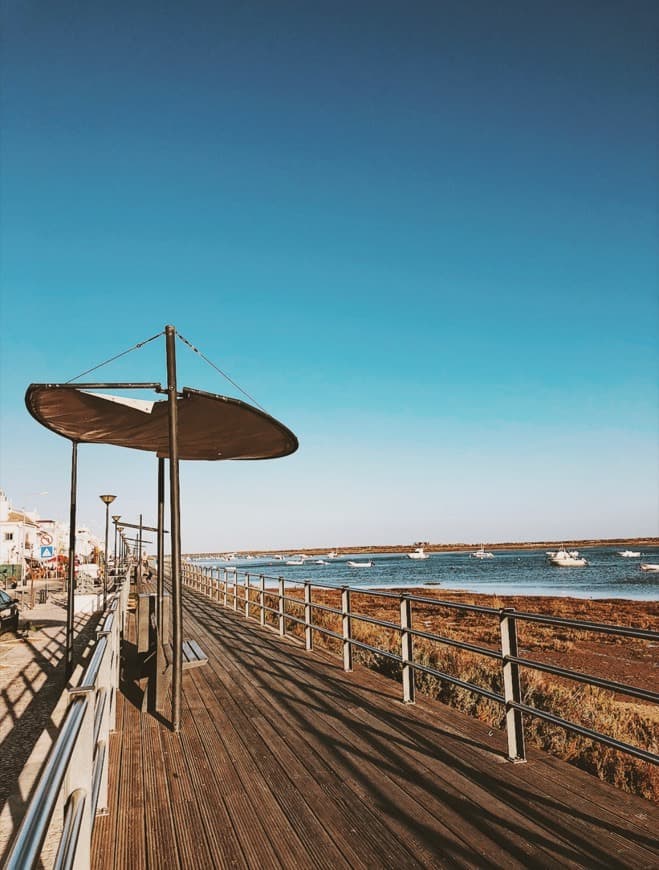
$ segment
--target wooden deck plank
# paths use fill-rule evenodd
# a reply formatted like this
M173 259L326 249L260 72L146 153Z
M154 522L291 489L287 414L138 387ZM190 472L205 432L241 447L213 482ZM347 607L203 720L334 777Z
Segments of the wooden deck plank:
M345 716L326 716L319 712L318 702L313 703L312 721L307 716L309 698L304 696L297 700L294 720L289 718L285 707L277 706L266 688L261 710L263 717L273 717L272 727L279 722L279 731L291 735L302 733L306 735L316 734L316 743L309 747L311 758L322 757L332 745L340 747L340 754L332 753L332 776L339 772L343 780L358 794L364 795L364 788L359 783L366 777L371 785L369 791L379 790L378 812L385 808L389 823L419 861L431 865L436 860L438 843L443 842L445 851L461 861L473 861L478 866L501 866L493 862L505 860L508 866L514 866L513 855L517 851L519 866L525 866L530 849L524 836L508 833L506 848L502 848L482 830L476 831L472 824L465 832L465 795L452 788L447 796L445 783L441 802L432 797L438 781L419 765L406 777L399 775L389 756L389 736L381 742L379 750L372 738L356 742L354 736L349 740L346 735L353 732L357 707L347 710ZM227 671L229 680L242 688L251 685L249 673ZM425 775L425 787L415 785L414 777ZM480 805L477 801L473 803L473 815L478 817ZM450 801L458 802L459 810L451 810ZM319 734L319 724L322 720L328 726ZM290 707L293 701L289 693L285 706ZM406 816L406 830L402 828L400 820ZM349 718L352 726L349 730L343 726ZM265 669L260 669L261 679L265 681ZM497 830L501 830L503 820L498 819ZM271 667L274 659L270 654L268 660ZM477 849L468 843L478 842ZM485 796L481 791L478 796L482 800ZM418 836L410 834L416 828ZM288 648L283 655L290 655Z
M432 865L437 859L436 848L430 849L418 838L413 838L408 829L404 838L395 817L405 810L404 801L396 803L396 787L376 764L369 771L372 789L368 792L363 789L355 777L355 767L330 750L333 742L346 740L338 734L330 735L330 741L319 726L322 716L315 705L310 720L303 717L309 708L304 700L298 715L291 718L286 708L291 706L292 700L289 695L284 706L278 704L270 695L266 695L260 704L256 696L252 696L250 716L258 717L270 727L278 753L288 753L290 763L297 757L306 765L299 775L307 797L313 795L313 785L319 786L320 794L315 809L319 814L326 812L327 797L323 794L333 781L350 788L353 793L353 803L344 817L336 820L337 825L355 824L354 818L362 818L362 836L367 833L368 852L361 860L371 859L381 851L382 860L392 861L409 866L413 864ZM429 822L435 826L432 835L435 845L439 837L446 837L449 832L434 820L415 802L413 808L416 817L415 824L425 829ZM386 797L394 827L399 828L397 832L391 830L391 819L383 825L382 799L374 805L372 794L376 789ZM233 687L249 687L252 683L243 673L228 673L227 691L231 693ZM229 709L231 718L240 717L240 708L249 704L241 694ZM229 708L229 703L225 697L222 704ZM357 758L356 766L361 768L361 760ZM399 850L403 843L406 849Z
M331 836L326 832L322 818L327 815L327 793L313 792L316 781L313 771L306 769L297 781L291 779L279 760L285 741L281 733L276 733L276 737L272 743L265 740L256 723L261 724L263 718L252 713L247 718L240 710L245 698L233 699L230 687L217 681L217 675L210 671L204 672L203 676L216 696L224 685L225 691L222 695L222 706L228 722L232 722L241 738L251 730L253 736L244 744L260 769L266 773L268 782L306 847L306 854L311 861L311 866L316 866L334 853L334 860L330 862L330 866L346 866L340 843L332 844L329 853L318 848L332 842ZM402 849L393 837L389 844L386 830L378 830L380 823L378 819L371 819L370 828L376 827L376 834L370 838L369 853L372 859L381 851L384 857L396 859L398 866L419 866L410 853ZM342 817L342 826L349 830L356 830L364 825L361 819L367 808L361 803L353 806L351 815ZM360 856L358 867L365 860L365 856ZM347 852L355 851L348 846ZM316 793L317 801L312 800Z
M124 725L122 733L122 747L117 816L115 866L119 868L132 868L145 866L146 854L144 810L144 787L139 713L132 704L126 702L124 710Z
M147 851L149 858L149 866L166 869L177 865L178 859L177 838L171 804L161 741L161 727L157 720L150 716L141 716L141 734L143 757L145 800L145 828Z
M564 862L575 852L571 844L576 840L583 852L589 852L594 858L600 854L603 864L610 864L614 854L629 860L631 867L637 861L643 866L651 866L656 857L657 841L656 836L648 836L647 831L635 830L633 824L617 824L616 813L595 804L584 812L581 797L585 783L599 795L606 794L614 808L618 806L617 794L611 802L611 791L586 774L551 759L553 768L558 764L561 769L561 786L565 792L566 772L576 781L574 799L565 805L553 786L557 784L543 772L540 776L532 771L532 765L500 765L497 780L502 779L502 805L507 808L507 818L494 820L500 829L502 823L514 827L513 820L509 818L510 804L521 787L525 792L523 798L538 820L535 830L550 852L558 850L557 858ZM493 779L487 772L483 775L482 753L472 753L478 777L487 781L488 789L492 789ZM382 696L382 680L375 674L362 672L359 676L360 683L376 681L375 697ZM636 806L636 815L642 816L649 805L624 794L625 802ZM522 841L528 834L532 819L523 816ZM602 834L606 834L609 840L608 847L616 852L602 851L601 842ZM477 795L479 806L488 805L488 793ZM409 719L411 712L408 708L405 713L405 729L409 731ZM530 756L544 760L549 756L531 751ZM451 774L455 774L455 759L450 756ZM259 674L262 679L269 669L261 667ZM272 647L269 643L265 652L266 661L271 651ZM403 707L394 698L392 709ZM557 832L557 818L560 818L561 837ZM379 715L391 715L387 709L378 711ZM335 675L335 681L340 681L345 675ZM248 658L254 651L254 645L246 654ZM295 659L297 653L289 652L291 659ZM447 711L463 720L455 711ZM241 623L247 631L249 623ZM531 780L532 787L530 791L527 779ZM204 618L204 623L208 628L208 620ZM302 656L308 655L300 650Z
M119 799L120 763L122 746L123 715L125 704L125 699L121 693L117 693L115 732L110 734L109 745L108 814L96 818L93 831L91 858L92 865L101 867L114 866L114 858Z
M223 788L227 783L227 766L231 764L230 760L216 752L211 737L212 724L203 705L195 704L194 700L196 693L194 683L186 678L184 699L187 717L195 726L181 731L181 740L197 799L197 808L207 833L207 842L214 868L250 867L250 863L246 857L226 804ZM256 866L256 860L251 866Z
M533 750L526 765L512 765L503 759L501 738L476 721L421 696L415 706L402 705L398 684L362 667L346 675L339 660L326 653L308 653L292 641L186 590L184 601L184 631L208 655L208 666L185 672L182 729L178 735L125 700L121 701L122 727L110 742L110 817L98 820L94 833L93 864L94 868L135 867L319 868L414 867L520 867L659 868L659 811L648 802L618 792L583 773Z

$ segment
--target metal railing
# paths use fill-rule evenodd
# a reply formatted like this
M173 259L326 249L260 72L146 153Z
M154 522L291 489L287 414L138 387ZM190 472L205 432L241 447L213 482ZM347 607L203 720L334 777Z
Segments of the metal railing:
M116 695L119 686L120 652L129 588L128 579L123 579L110 600L97 629L96 646L77 687L68 690L69 704L57 737L51 749L9 853L5 866L6 870L25 870L37 864L49 829L60 807L63 814L62 833L53 868L88 868L90 864L91 837L95 815L106 813L108 808L108 742L110 732L115 730L116 710Z
M183 563L183 583L217 602L278 631L281 636L288 634L288 625L300 625L306 650L312 650L315 632L331 638L340 643L344 670L353 668L353 649L360 649L393 662L400 667L403 703L413 703L415 698L415 673L422 673L465 689L504 707L509 761L525 762L524 716L536 717L649 763L659 765L659 755L523 702L519 669L549 673L561 679L589 685L655 704L659 703L659 693L518 655L518 625L528 623L659 643L659 632L617 626L500 608L444 600L412 594L391 592L307 581L297 582L243 571ZM452 647L500 662L502 692L494 691L416 660L414 652L415 638ZM415 628L413 624L413 608L420 606L466 612L499 620L499 648L495 649ZM359 595L397 601L400 609L399 621L386 621L353 610L352 598ZM355 637L354 623L372 624L399 636L398 652L372 645ZM332 590L340 595L340 608L313 600L313 589ZM328 614L340 623L341 631L336 631L314 620L314 613ZM298 595L287 594L287 583L298 591Z

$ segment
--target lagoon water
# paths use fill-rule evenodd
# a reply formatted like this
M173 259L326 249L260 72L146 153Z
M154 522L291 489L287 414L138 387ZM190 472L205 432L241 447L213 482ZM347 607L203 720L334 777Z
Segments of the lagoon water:
M643 550L641 559L622 558L616 549L605 547L581 549L589 564L582 568L559 568L549 565L545 550L494 550L494 559L478 560L465 553L431 553L426 561L414 561L401 554L359 554L345 555L321 565L309 560L300 566L287 565L283 562L269 559L237 559L231 563L213 560L200 563L220 567L234 566L240 572L247 571L254 575L265 574L269 581L282 575L288 581L302 581L383 589L420 587L502 595L542 595L585 598L617 598L652 601L659 600L659 573L641 572L640 562L659 563L659 547ZM374 562L372 568L353 568L347 565L348 559L362 561L370 559ZM325 553L319 553L317 558L326 559Z

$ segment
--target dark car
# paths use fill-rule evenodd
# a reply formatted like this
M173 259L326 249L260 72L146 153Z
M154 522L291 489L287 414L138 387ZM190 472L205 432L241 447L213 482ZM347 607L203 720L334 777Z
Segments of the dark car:
M0 589L0 632L8 629L13 631L17 631L19 618L18 605L17 601L4 591Z

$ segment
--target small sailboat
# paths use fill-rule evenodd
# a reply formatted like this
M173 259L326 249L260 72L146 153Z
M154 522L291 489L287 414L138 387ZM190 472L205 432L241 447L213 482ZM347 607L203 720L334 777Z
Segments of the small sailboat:
M373 566L373 560L363 561L356 561L348 560L347 565L354 568L369 568Z
M475 552L470 555L474 558L481 559L491 559L495 556L490 552L484 550L484 544L481 544L481 547Z
M289 566L299 566L304 564L304 559L300 558L295 558L287 560L285 564Z
M617 554L624 558L639 558L641 554L640 555L640 551L624 550L626 551L619 551Z

